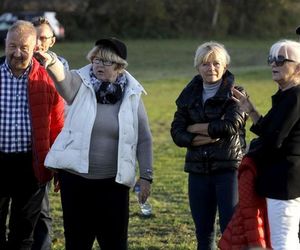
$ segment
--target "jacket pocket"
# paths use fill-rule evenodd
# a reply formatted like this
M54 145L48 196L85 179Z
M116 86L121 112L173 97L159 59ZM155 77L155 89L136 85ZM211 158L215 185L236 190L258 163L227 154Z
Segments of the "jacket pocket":
M82 133L80 132L73 131L69 129L63 129L59 135L58 136L54 144L53 145L53 149L62 151L68 149L82 149L82 142L83 144L82 137Z

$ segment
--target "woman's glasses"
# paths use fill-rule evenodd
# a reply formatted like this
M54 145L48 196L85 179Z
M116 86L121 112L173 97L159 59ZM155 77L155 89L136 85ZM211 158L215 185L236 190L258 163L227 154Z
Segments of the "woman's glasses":
M276 56L278 57L272 57L271 54L268 58L268 64L270 65L274 62L276 66L283 66L285 62L295 62L295 61L288 59L287 60L284 56L280 55Z
M97 65L101 63L102 65L107 66L111 66L116 62L101 59L99 58L94 58L92 61L92 63Z

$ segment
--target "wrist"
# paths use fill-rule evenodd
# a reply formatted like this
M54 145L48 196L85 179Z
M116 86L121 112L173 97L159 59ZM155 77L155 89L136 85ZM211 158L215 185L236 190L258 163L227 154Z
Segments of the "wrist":
M48 63L47 68L50 67L56 63L57 59L57 57L55 53L51 51L47 51L46 53L51 57L51 61Z
M149 184L152 184L153 180L152 178L140 177L140 179L145 180L151 183Z
M256 111L253 107L249 112L246 113L249 115L255 113L256 113Z

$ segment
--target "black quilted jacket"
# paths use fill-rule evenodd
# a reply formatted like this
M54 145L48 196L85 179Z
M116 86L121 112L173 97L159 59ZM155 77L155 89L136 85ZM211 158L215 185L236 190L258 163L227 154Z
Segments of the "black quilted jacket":
M202 103L203 81L200 75L195 76L189 84L184 89L176 101L177 109L174 116L174 119L171 125L171 135L175 144L181 147L186 147L187 151L185 161L185 171L200 174L208 174L238 168L243 155L244 150L246 146L245 137L245 131L246 115L240 110L238 106L231 98L231 90L234 85L234 77L228 70L224 75L220 88L214 96L206 100L204 106ZM209 123L208 132L211 138L220 138L217 142L200 146L191 146L193 138L198 134L187 132L187 126L191 125L196 123Z

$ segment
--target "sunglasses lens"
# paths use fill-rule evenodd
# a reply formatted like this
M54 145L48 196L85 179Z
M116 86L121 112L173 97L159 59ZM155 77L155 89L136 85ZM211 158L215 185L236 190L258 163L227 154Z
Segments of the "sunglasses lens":
M282 66L285 62L286 59L282 56L280 54L275 60L276 67L277 66Z
M284 62L285 61L275 61L276 66L283 66Z
M268 59L268 64L271 65L274 61L275 63L275 65L278 66L283 66L283 64L284 64L286 60L283 56L279 55L276 59L276 57L269 56Z
M270 66L273 62L274 62L276 58L271 56L269 56L267 62Z

